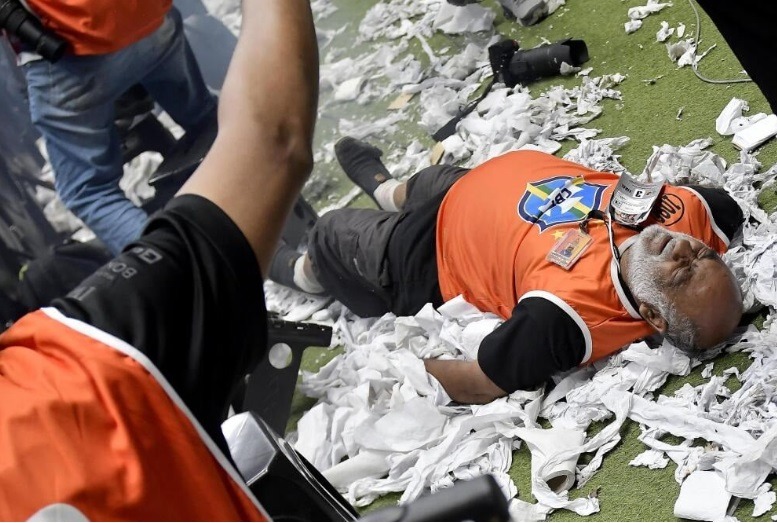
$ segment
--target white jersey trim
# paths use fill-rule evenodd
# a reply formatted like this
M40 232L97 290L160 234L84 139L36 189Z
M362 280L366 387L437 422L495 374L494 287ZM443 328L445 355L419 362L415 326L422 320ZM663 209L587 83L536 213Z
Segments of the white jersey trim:
M721 230L715 221L713 214L710 208L708 203L700 193L693 189L689 187L685 186L678 186L678 188L688 191L694 194L701 202L706 210L713 230L719 237L724 243L727 248L730 244L730 240L726 234Z
M71 329L98 341L130 357L146 369L155 379L169 397L191 422L201 439L216 460L265 517L270 522L270 517L249 489L244 480L194 416L174 389L162 374L145 354L124 341L91 325L64 315L57 308L47 307L41 309L47 316Z
M530 291L521 296L518 303L527 298L536 297L545 299L553 303L565 312L579 327L583 335L585 342L585 353L580 363L586 363L590 358L592 354L592 338L588 327L579 314L568 304L564 300L549 292L536 290Z

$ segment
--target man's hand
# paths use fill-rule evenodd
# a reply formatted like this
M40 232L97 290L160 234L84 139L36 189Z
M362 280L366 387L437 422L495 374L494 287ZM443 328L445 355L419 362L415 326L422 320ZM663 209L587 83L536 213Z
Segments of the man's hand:
M482 371L477 361L471 360L466 361L460 360L435 360L424 360L425 367L428 373L435 377L441 384L450 397L455 401L466 404L485 404L508 394L490 380Z

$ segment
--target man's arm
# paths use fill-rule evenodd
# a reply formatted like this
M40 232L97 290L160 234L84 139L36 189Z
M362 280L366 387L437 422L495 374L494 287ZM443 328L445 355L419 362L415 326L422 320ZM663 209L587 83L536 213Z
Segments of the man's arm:
M233 220L249 242L257 258L262 274L266 275L281 229L290 209L312 168L312 140L316 115L318 91L318 58L317 45L310 7L308 0L243 0L243 19L240 37L226 77L219 104L219 132L212 148L198 169L181 189L178 194L197 194L214 202Z
M481 369L477 361L451 360L424 360L425 367L428 373L435 377L443 387L448 395L456 402L466 404L486 404L500 397L505 396L507 392L498 387Z
M222 91L219 134L206 160L179 192L187 193L173 199L164 210L151 219L141 238L65 297L53 304L69 318L80 320L122 340L139 350L161 373L213 440L227 453L227 446L220 428L235 386L258 362L267 346L266 313L260 271L266 271L286 215L311 169L311 142L316 110L317 68L316 43L308 0L243 0L244 15L243 30Z
M565 311L549 300L539 297L530 297L521 301L513 311L512 316L484 338L480 345L477 361L447 360L424 360L427 371L437 379L452 399L461 403L487 403L516 390L530 390L540 386L556 373L570 369L581 363L586 353L586 340L579 326Z

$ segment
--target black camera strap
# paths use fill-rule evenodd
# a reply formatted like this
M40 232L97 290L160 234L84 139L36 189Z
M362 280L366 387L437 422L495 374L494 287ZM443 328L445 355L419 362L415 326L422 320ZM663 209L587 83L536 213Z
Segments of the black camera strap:
M506 39L492 45L488 49L489 59L493 74L493 77L479 97L465 106L450 120L431 136L437 142L442 141L452 135L456 132L456 127L461 120L473 111L476 107L490 92L495 82L500 81L505 82L504 76L508 71L511 58L519 48L519 43L513 40Z
M489 93L495 82L493 78L488 84L481 95L475 100L468 104L462 109L450 120L431 136L435 141L440 142L452 135L456 132L456 127L461 120L473 111L476 107Z

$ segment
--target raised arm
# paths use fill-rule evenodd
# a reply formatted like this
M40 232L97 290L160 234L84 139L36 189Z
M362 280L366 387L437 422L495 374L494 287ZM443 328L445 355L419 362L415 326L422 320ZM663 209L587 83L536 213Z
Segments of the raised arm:
M318 92L318 51L309 0L243 0L243 19L240 37L228 71L219 103L219 132L212 148L201 165L178 193L200 195L217 204L238 226L255 252L262 274L266 275L283 223L312 168L312 140L316 115Z

